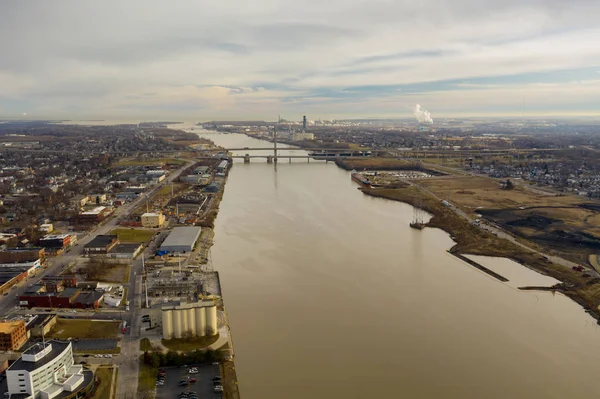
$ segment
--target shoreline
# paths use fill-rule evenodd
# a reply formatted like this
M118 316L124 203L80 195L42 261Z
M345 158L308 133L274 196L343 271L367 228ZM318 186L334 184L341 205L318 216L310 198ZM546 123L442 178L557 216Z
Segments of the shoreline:
M584 279L572 274L566 269L550 262L534 252L528 252L508 241L481 230L463 220L430 196L425 195L422 202L422 209L433 215L429 222L424 225L428 227L438 228L449 234L456 243L447 252L461 259L465 255L476 255L508 258L538 273L552 277L562 282L549 289L544 290L558 291L577 303L600 324L600 311L595 305L595 299L586 293L585 289L588 283ZM359 190L366 195L405 203L415 207L418 203L419 190L411 185L404 188L376 189L361 186Z

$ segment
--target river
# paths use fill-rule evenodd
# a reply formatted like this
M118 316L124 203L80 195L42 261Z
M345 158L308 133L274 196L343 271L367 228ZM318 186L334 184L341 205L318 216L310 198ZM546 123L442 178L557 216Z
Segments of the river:
M212 251L214 268L219 271L236 351L235 359L241 394L244 399L393 398L591 398L600 395L600 383L594 380L600 359L600 328L577 304L562 296L544 292L521 292L512 285L499 282L446 253L453 243L446 233L438 229L412 230L408 226L414 211L407 205L361 194L347 172L330 163L281 160L276 167L261 160L253 160L251 164L236 163L230 173L215 229L215 244ZM206 134L201 135L224 147L265 147L265 143L239 134ZM514 266L506 265L513 275L529 274L526 282L546 284L548 279L524 268L515 274Z

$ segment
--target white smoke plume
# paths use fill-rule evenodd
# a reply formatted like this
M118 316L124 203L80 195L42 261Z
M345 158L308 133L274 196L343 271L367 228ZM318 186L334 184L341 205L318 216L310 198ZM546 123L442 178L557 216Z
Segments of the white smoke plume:
M27 116L27 113L25 112L22 113L23 116Z
M413 112L418 122L432 124L433 120L429 111L422 109L420 104L416 104L414 108Z

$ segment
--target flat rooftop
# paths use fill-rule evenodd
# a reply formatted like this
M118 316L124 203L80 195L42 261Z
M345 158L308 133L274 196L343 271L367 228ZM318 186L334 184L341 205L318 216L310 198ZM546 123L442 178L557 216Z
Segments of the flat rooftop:
M95 237L94 237L90 242L85 245L85 248L90 248L105 247L110 245L114 242L113 241L118 239L118 235L99 235Z
M69 237L69 234L59 234L55 235L49 235L45 236L40 240L52 240L59 239L63 240L68 237Z
M92 304L96 301L100 299L104 294L100 292L92 291L85 291L87 292L82 292L76 297L75 301L78 303L88 304Z
M46 355L36 362L24 361L22 357L21 357L10 366L7 370L24 370L30 372L40 368L54 359L64 351L71 343L67 341L61 341L53 340L46 342L46 345L52 345L52 350ZM23 354L33 355L43 350L43 345L39 343L30 347L23 352Z
M120 243L115 246L110 252L111 253L123 253L132 254L136 252L142 245L141 243Z
M97 215L105 211L107 208L103 206L99 206L88 211L85 211L80 214L82 215Z
M7 334L9 334L21 325L23 321L19 319L19 321L0 322L0 333Z
M187 226L185 227L175 227L167 237L163 243L161 244L161 248L165 248L170 246L187 245L193 246L195 242L198 238L201 231L201 227L193 226Z

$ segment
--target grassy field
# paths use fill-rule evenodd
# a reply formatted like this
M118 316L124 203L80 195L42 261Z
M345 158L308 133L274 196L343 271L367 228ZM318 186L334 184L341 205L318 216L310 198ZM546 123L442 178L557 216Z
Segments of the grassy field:
M174 195L176 195L180 192L188 187L188 185L180 183L174 183L172 188L170 184L164 186L160 188L156 194L156 196L168 196L170 197L172 190Z
M148 338L144 338L140 340L140 350L143 351L152 351L153 348Z
M156 232L151 230L136 229L130 228L118 228L111 231L110 234L116 234L121 242L130 242L147 243L150 239Z
M105 271L102 275L97 278L98 281L112 283L122 283L126 284L129 280L130 270L130 266L123 264L117 264L109 269L105 269Z
M216 336L206 337L198 337L187 339L173 339L167 340L163 339L161 342L166 348L177 351L182 351L186 352L204 348L212 344L217 341L219 335L217 334Z
M140 364L138 378L138 392L144 392L154 390L156 387L156 381L158 370L148 365L143 362L143 355L140 359Z
M116 321L99 321L85 320L67 319L59 318L55 326L47 338L51 338L65 339L70 338L113 338L117 336L119 332L119 326L120 322Z
M432 178L419 180L418 183L426 187L441 198L445 198L465 211L472 211L479 208L498 209L505 209L532 206L569 206L588 202L581 197L569 196L546 195L518 186L511 190L502 190L499 180L485 177L462 176Z
M92 397L94 399L109 399L112 388L113 367L98 367L96 371L95 376L99 378L100 382L94 393Z

